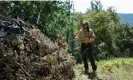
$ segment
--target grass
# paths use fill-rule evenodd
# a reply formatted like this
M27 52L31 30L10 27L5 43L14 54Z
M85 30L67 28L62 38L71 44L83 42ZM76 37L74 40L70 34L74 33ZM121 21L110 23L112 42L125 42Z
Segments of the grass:
M131 58L119 58L115 59L106 61L104 60L97 62L96 63L98 67L96 74L97 75L93 77L94 80L133 80L133 59ZM77 64L74 69L75 71L76 78L75 76L74 80L91 80L93 79L91 78L89 79L89 75L85 75L84 73L84 69L83 64ZM91 65L90 68L89 72L91 72Z

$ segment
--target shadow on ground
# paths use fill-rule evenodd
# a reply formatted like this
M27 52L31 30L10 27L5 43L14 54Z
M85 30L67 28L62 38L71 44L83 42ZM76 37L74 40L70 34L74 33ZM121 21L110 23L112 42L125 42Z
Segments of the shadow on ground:
M87 73L89 74L85 74L88 75L88 79L93 80L103 80L99 78L98 79L97 73L91 72Z

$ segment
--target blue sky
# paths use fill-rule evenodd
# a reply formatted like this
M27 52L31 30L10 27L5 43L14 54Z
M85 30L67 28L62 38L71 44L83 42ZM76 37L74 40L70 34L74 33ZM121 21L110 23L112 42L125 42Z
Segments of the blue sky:
M103 9L107 9L109 7L113 6L114 8L117 12L118 13L133 13L133 0L100 0L103 6ZM86 10L86 9L90 7L90 1L92 0L71 0L69 1L73 1L75 10L76 12L80 12L84 13Z

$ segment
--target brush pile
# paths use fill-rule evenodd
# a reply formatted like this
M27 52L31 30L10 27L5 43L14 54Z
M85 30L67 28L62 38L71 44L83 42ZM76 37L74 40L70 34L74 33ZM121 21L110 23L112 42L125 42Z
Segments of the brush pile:
M0 73L0 80L72 80L73 76L74 78L74 73L73 68L75 64L75 60L63 49L59 49L57 44L54 43L48 38L44 35L43 35L39 29L27 27L28 26L32 26L27 24L22 21L10 19L11 20L5 20L7 21L0 20Z

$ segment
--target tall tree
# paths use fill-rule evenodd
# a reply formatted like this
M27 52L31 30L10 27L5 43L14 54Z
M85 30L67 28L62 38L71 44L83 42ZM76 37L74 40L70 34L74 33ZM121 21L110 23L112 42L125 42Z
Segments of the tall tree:
M0 3L0 8L1 14L5 16L9 16L14 18L18 18L18 17L22 19L23 20L35 25L39 26L43 33L47 36L52 40L54 41L56 38L58 33L61 32L63 34L64 34L65 28L68 26L70 26L70 22L69 22L71 4L69 1L61 2L63 1L11 1L3 2L5 1L1 2Z
M91 8L90 9L88 8L86 12L87 13L92 12L96 12L96 13L100 12L101 9L102 11L102 5L100 1L101 0L92 0L90 4L91 4Z
M118 23L119 25L120 21L120 18L116 12L115 8L114 10L113 7L109 7L107 10L107 12L110 17L110 18L114 23Z

